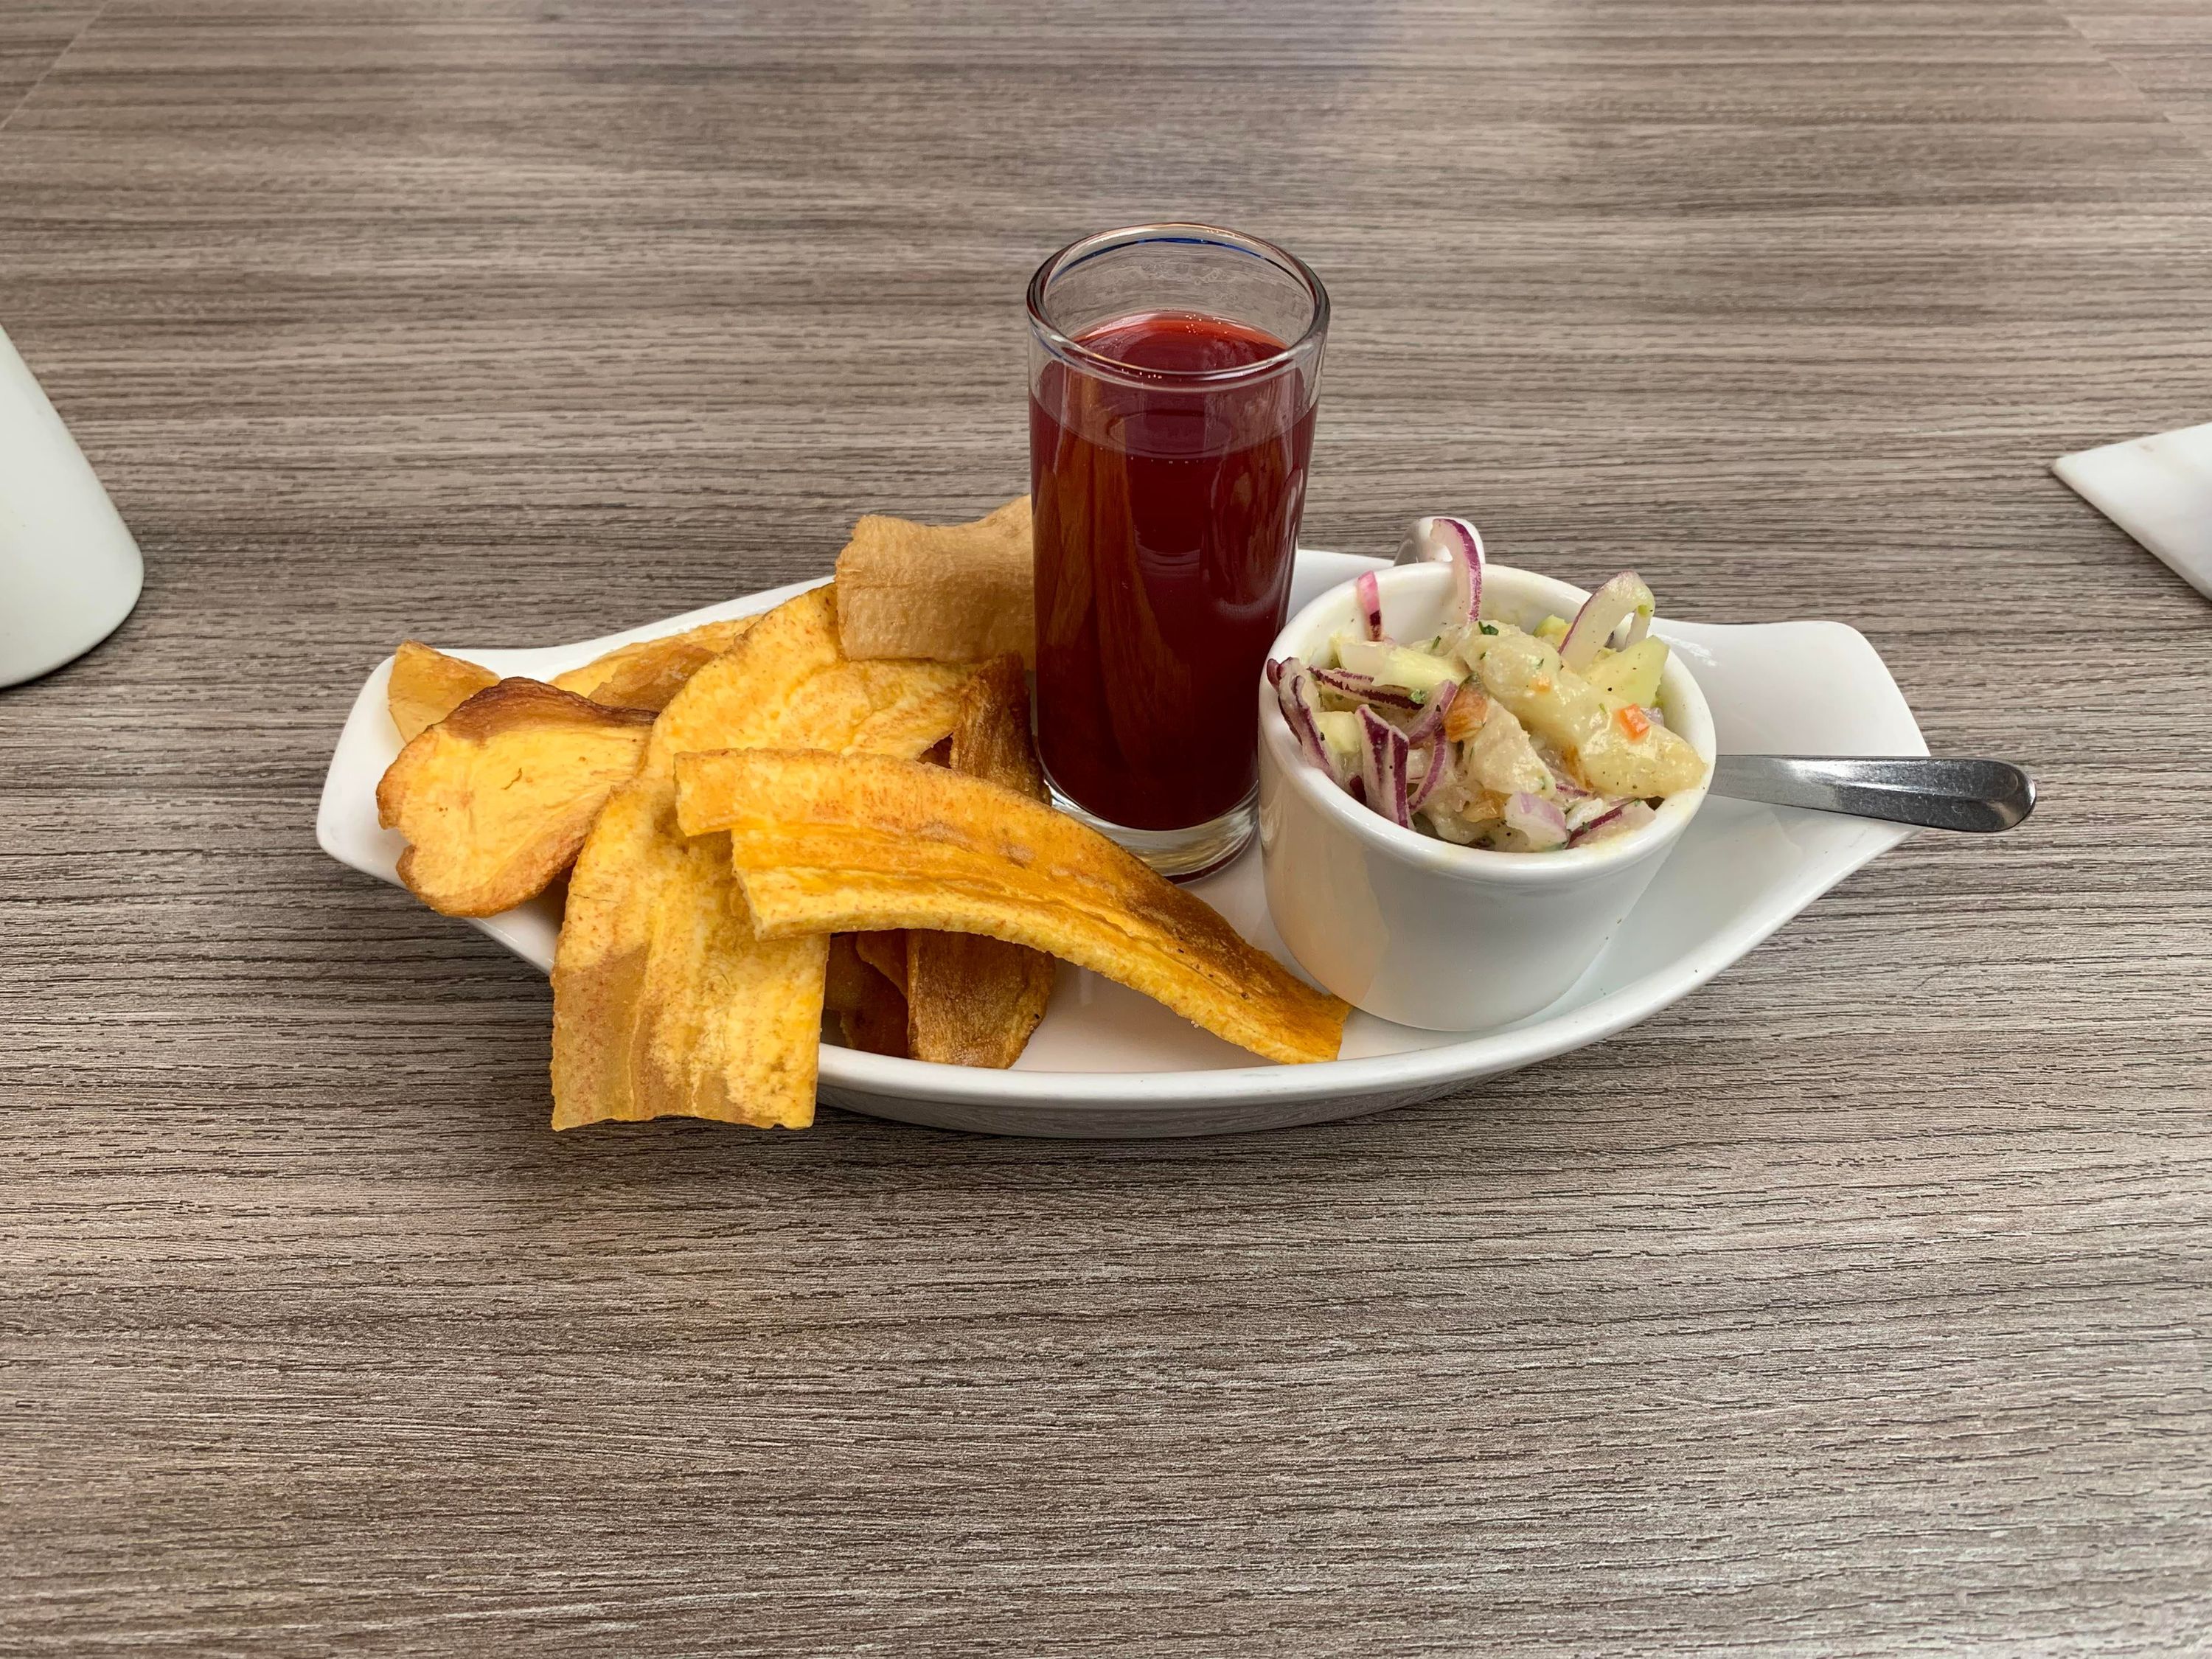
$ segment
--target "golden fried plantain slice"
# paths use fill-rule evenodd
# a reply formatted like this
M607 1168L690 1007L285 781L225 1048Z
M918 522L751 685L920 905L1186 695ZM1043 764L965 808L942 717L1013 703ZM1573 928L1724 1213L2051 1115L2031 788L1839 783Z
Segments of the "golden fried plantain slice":
M836 937L885 941L864 955L896 1000L898 1023L896 1042L863 1038L860 1028L874 1026L886 1011L872 1002L862 1013L846 1018L847 1046L939 1063L1005 1069L1017 1060L1048 1004L1054 971L1051 958L1030 949L978 934L894 930ZM1042 974L1034 978L1030 963L1042 963ZM915 974L924 975L923 988L916 991Z
M885 998L862 1003L863 981L847 981L854 1009L842 1012L848 1046L942 1063L1003 1068L1017 1060L1046 1010L1055 975L1051 957L1028 947L976 934L902 930L836 935L832 943L832 981L836 982L842 953L871 966L904 995L897 1006L902 1021L896 1047L882 1039ZM1018 659L1008 654L983 665L963 688L959 720L947 742L927 757L1043 799L1046 787L1030 739L1026 679Z
M826 1013L845 1014L859 1007L866 995L869 980L883 977L877 969L861 957L856 948L857 935L847 933L832 936L826 960L823 1006Z
M877 974L854 1010L840 1017L846 1048L899 1058L908 1057L907 1042L908 1014L906 1000L890 981Z
M974 522L936 527L880 514L860 518L837 562L836 573L843 650L854 659L888 658L971 662L1012 652L1027 660L1033 651L1033 562L1030 499L1024 495Z
M947 770L881 757L756 750L677 757L678 824L695 836L727 830L731 857L753 926L764 943L846 931L903 927L981 933L1051 953L1133 988L1226 1039L1271 1060L1313 1062L1336 1055L1348 1006L1309 987L1244 940L1214 911L1090 829L1015 791Z
M1024 945L977 934L917 930L906 935L907 1051L913 1059L1001 1069L1013 1065L1046 1011L1054 981L1052 957ZM951 737L948 764L956 771L999 784L1041 801L1048 798L1045 781L1030 739L1027 680L1018 658L1008 653L984 665L963 689L960 719Z
M493 685L530 687L590 702L623 718L592 722L568 704L514 690L477 711L470 726L404 769L395 763L394 803L385 809L386 827L406 827L414 847L400 864L402 878L434 908L453 915L491 915L543 890L571 861L612 782L604 774L625 744L634 763L645 746L641 729L691 675L757 620L750 617L621 648L545 684L520 678L497 682L490 671L412 641L404 642L393 662L390 699L392 718L408 743L448 718L478 692ZM402 798L414 790L420 807L428 775L435 775L438 811L417 811L399 826ZM587 731L621 734L624 744L588 744L574 735Z
M994 782L1041 801L1048 799L1047 785L1031 740L1027 678L1018 656L1005 654L981 664L963 690L959 716L950 737L947 764L955 771Z
M553 678L553 686L606 706L658 711L695 672L741 637L758 618L748 617L705 624L683 633L624 646ZM388 708L404 744L444 719L471 696L499 682L495 672L410 640L403 641L394 657L388 690Z
M1049 1004L1055 973L1052 957L1029 946L979 934L917 929L908 933L911 994L907 1000L906 1052L909 1057L947 1064L1004 1069L1018 1060Z
M836 935L830 939L825 981L824 1011L836 1018L846 1048L903 1058L907 1054L907 1004L904 994L878 963L855 947L860 939L904 938L901 935ZM902 948L896 971L903 979Z
M579 668L557 675L551 683L557 687L605 704L659 711L665 707L699 669L729 648L753 626L758 617L747 617L704 624L684 632L621 647Z
M408 744L380 781L377 798L381 824L399 830L409 843L397 866L402 881L435 910L454 916L496 915L540 892L570 865L611 791L635 774L654 717L647 711L610 708L532 680L510 678L476 694Z
M410 743L424 730L445 719L470 697L495 684L500 677L487 668L437 651L417 641L403 641L394 657L388 685L387 707L403 744Z
M724 836L688 840L675 822L675 763L690 750L774 744L835 750L872 746L908 757L924 752L951 732L968 668L925 663L848 663L838 649L834 594L817 588L771 611L729 651L698 672L659 715L637 775L610 797L574 866L554 971L553 1127L678 1114L761 1126L801 1127L811 1121L829 933L757 940L742 904Z
M902 930L884 930L836 935L840 939L849 939L859 959L876 969L904 996L908 988L908 935Z

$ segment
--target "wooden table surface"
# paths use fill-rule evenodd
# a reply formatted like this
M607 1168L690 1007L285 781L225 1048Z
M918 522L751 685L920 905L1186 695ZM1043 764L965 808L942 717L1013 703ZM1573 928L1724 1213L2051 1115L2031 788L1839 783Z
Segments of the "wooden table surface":
M2047 476L2061 452L2212 417L2212 4L1741 0L641 4L605 0L7 0L0 5L0 317L96 464L148 556L145 601L112 642L0 707L0 1650L105 1652L2171 1653L2212 1626L2212 915L2211 608ZM2046 790L2033 823L2003 841L1909 842L1697 995L1608 1043L1419 1109L1303 1132L1215 1142L1076 1146L963 1138L831 1115L800 1137L682 1123L550 1134L545 985L484 939L325 860L311 825L329 746L364 672L401 636L534 643L580 637L823 570L860 511L963 517L1020 487L1021 285L1041 255L1081 231L1165 213L1218 219L1288 241L1322 272L1338 302L1306 540L1382 551L1413 511L1468 507L1504 556L1584 581L1633 564L1681 616L1849 618L1885 653L1936 749L2020 757Z

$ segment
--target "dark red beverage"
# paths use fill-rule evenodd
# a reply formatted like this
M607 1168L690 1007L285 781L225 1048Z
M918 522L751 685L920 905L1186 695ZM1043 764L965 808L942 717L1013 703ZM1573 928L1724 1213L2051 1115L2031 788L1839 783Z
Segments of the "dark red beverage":
M1112 319L1074 336L1078 346L1119 368L1048 361L1036 377L1030 410L1036 576L1038 734L1042 761L1058 788L1091 814L1133 830L1173 830L1204 823L1237 806L1255 787L1258 681L1267 650L1283 623L1314 425L1314 391L1297 366L1240 377L1233 372L1281 357L1285 343L1253 326L1189 312L1151 311ZM1219 374L1218 383L1191 382L1198 374Z

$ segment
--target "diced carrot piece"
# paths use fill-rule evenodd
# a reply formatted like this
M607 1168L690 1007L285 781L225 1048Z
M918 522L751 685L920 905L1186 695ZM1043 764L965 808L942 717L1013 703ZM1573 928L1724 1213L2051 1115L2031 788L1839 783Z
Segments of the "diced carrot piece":
M1489 700L1484 693L1471 687L1462 687L1445 714L1443 731L1449 740L1460 741L1472 735L1481 727L1488 715Z
M1616 720L1631 740L1642 740L1651 728L1651 722L1640 708L1627 704L1616 712Z

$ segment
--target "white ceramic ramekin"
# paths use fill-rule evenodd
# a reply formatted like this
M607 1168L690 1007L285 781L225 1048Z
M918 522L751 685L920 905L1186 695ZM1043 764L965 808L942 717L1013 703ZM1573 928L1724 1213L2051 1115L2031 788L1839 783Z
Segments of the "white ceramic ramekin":
M1353 800L1304 757L1264 679L1260 687L1260 826L1267 898L1275 927L1301 964L1328 989L1369 1012L1399 1024L1437 1030L1473 1030L1506 1024L1538 1012L1564 994L1590 966L1644 891L1706 796L1704 786L1668 799L1647 826L1586 847L1541 854L1512 854L1459 847L1395 824ZM1387 633L1400 640L1424 640L1441 628L1452 573L1445 564L1416 564L1377 571ZM1588 594L1565 582L1494 564L1484 573L1483 615L1530 629L1549 613L1571 617ZM1358 628L1352 584L1327 592L1290 621L1269 653L1311 660L1339 630ZM1670 653L1657 703L1668 723L1711 763L1716 750L1710 708L1677 653Z

